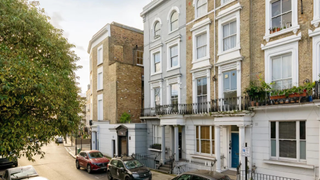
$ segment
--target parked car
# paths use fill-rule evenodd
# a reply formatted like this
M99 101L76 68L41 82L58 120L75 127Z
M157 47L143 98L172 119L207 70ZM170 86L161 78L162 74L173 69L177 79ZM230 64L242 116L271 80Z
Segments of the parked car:
M90 151L81 151L76 157L76 168L79 169L80 169L80 167L86 168L88 173L92 173L92 171L97 171L102 170L106 171L107 170L107 166L110 160L103 156L103 155L100 151L96 150L92 150Z
M12 157L14 158L10 160L9 158L4 156L0 155L0 167L12 167L14 165L16 168L18 165L18 161L16 157Z
M6 170L3 175L0 175L0 178L3 180L20 180L24 179L33 180L47 180L49 179L39 176L39 175L36 171L33 166L29 165L30 166L26 166L11 168Z
M150 170L146 167L139 161L131 157L120 157L116 158L112 158L109 164L108 165L108 175L110 180L114 179L123 180L152 180L152 174Z
M182 174L181 175L174 178L171 180L230 180L230 177L226 175L213 171L201 170L198 170L194 171L186 172Z
M61 137L57 137L55 140L56 143L63 143L63 138Z

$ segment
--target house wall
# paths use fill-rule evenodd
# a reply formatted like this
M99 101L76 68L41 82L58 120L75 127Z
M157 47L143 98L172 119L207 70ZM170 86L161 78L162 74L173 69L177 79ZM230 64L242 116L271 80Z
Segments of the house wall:
M298 106L290 108L275 108L263 110L256 111L256 113L253 118L252 147L252 151L253 163L257 168L258 173L278 175L281 176L301 179L306 180L313 179L316 174L318 177L319 153L319 108L313 105L308 106ZM270 121L275 121L275 120L279 121L294 120L306 120L306 162L301 164L303 164L314 166L314 169L310 169L295 167L280 165L267 164L265 161L270 159L271 152L270 131ZM292 163L292 165L298 164L300 163Z
M144 23L144 76L144 80L145 84L144 89L144 98L145 102L144 104L145 108L151 107L151 92L150 81L160 81L162 84L162 98L161 100L163 105L169 104L172 102L167 102L167 98L170 94L170 92L167 92L168 88L167 84L166 79L180 75L180 99L181 103L186 103L186 52L186 22L186 6L185 1L175 0L171 1L165 1L161 3L145 14L143 15ZM172 71L167 71L167 54L171 52L167 51L168 44L167 40L179 36L177 35L181 35L180 42L180 68ZM160 45L163 44L160 46L162 50L161 56L162 56L161 62L162 72L161 75L151 76L151 60L152 56L151 51L153 47ZM168 17L171 10L176 7L179 9L179 29L169 34L169 22ZM156 19L160 19L161 23L161 35L160 39L154 41L153 32L153 26Z

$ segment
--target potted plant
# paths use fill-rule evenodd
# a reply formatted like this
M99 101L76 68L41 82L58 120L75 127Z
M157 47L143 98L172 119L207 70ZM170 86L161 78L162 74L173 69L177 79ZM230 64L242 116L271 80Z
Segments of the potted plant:
M309 103L310 102L314 101L312 100L313 90L315 86L315 82L312 83L308 82L307 83L306 82L304 86L305 90L303 90L307 93L308 99Z
M254 83L256 82L251 81L249 86L245 89L246 94L248 95L251 100L251 106L254 106L255 102L256 101L257 101L258 94L259 92L259 87Z
M280 31L280 27L277 27L277 31Z
M274 34L276 29L274 26L272 29Z

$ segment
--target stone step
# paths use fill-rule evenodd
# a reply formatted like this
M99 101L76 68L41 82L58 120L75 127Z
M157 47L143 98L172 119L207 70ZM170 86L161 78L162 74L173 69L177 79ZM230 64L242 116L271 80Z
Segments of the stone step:
M170 174L170 171L159 169L155 170L166 174Z
M171 171L171 168L169 167L162 166L158 169L161 170L169 172Z

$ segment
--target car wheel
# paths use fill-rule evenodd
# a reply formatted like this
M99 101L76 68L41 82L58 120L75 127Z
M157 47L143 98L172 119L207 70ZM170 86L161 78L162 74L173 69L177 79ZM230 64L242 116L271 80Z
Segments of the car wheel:
M125 179L126 180L131 180L131 178L127 176Z
M87 171L90 175L92 172L91 167L89 163L87 166Z
M110 171L111 170L107 171L108 177L109 180L113 180L113 179L112 175Z
M78 161L76 161L76 168L79 169L80 169L80 166Z

